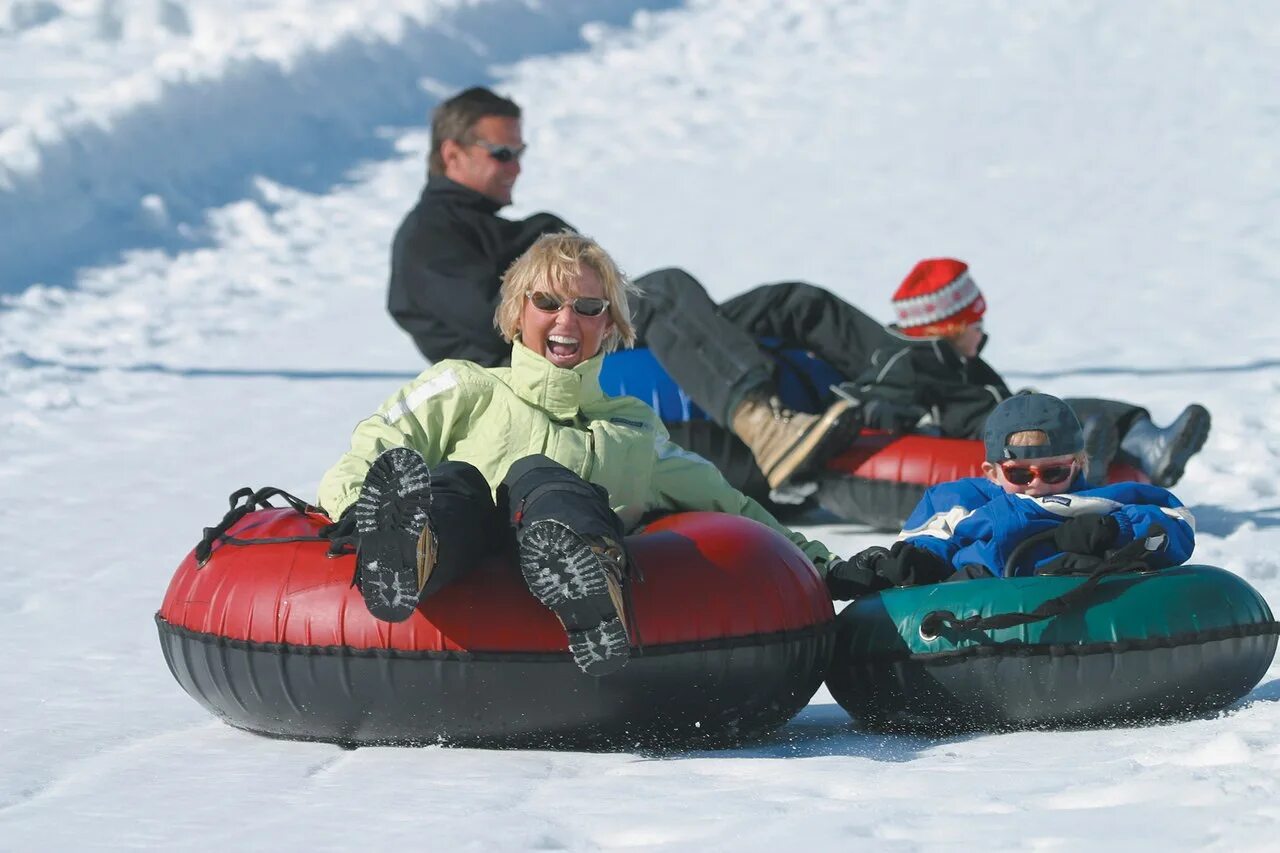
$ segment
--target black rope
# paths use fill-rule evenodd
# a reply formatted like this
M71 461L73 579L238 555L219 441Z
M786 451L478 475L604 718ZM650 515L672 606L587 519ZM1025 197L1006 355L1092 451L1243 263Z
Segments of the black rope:
M986 617L976 614L963 618L948 610L933 611L925 615L920 624L920 633L927 639L937 636L948 627L964 631L982 631L1020 626L1046 620L1083 605L1104 577L1126 570L1147 567L1143 559L1147 554L1146 541L1153 536L1167 535L1159 525L1152 525L1146 536L1135 540L1109 554L1080 585L1059 596L1042 603L1032 611L995 614ZM1019 558L1033 546L1053 537L1054 529L1031 536L1016 547L1006 563L1005 572L1008 577Z
M1012 577L1016 571L1017 565L1030 550L1041 543L1053 540L1056 536L1057 527L1033 535L1025 539L1016 546L1010 554L1003 567L1003 576Z
M305 541L332 541L327 531L338 526L334 524L322 528L317 536L281 537L254 539L241 539L227 536L227 531L247 515L259 508L272 508L270 498L279 497L300 514L317 513L323 514L323 510L281 489L274 487L265 487L256 491L249 487L244 487L232 493L229 498L230 509L216 526L204 528L202 538L194 550L198 567L203 567L211 557L214 544L219 541L235 545L272 544Z

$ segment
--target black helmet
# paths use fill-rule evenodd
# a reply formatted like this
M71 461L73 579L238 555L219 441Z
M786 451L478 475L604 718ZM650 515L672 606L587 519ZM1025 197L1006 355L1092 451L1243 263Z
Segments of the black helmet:
M1039 393L1022 393L1011 397L1000 403L987 418L984 429L986 460L995 463L1007 460L1058 457L1080 452L1084 445L1081 423L1070 407L1059 398ZM1007 441L1012 434L1028 430L1040 430L1047 434L1049 443L1035 446L1008 446Z

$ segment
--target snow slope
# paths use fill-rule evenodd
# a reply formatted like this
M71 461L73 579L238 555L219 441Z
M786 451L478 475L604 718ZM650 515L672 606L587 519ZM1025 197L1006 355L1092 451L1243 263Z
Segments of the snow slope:
M254 178L264 175L318 192L332 186L354 162L391 153L391 140L381 126L421 123L438 95L489 77L489 68L532 52L548 52L580 46L582 22L624 21L634 8L671 6L671 0L561 0L547 4L510 0L417 0L356 4L332 0L291 0L287 2L188 0L124 3L94 0L87 2L11 3L9 32L0 31L9 71L0 71L0 219L12 224L0 249L0 294L33 280L64 284L79 264L105 260L134 245L182 250L215 239L200 222L203 209L254 194ZM18 28L16 8L47 7L45 24ZM43 18L29 11L23 21Z
M0 42L30 73L0 72L0 270L0 457L0 530L9 568L0 574L0 631L15 654L0 672L0 846L9 849L233 848L332 849L414 842L452 848L933 848L1270 849L1280 821L1280 669L1238 706L1215 718L1149 728L923 739L860 734L824 692L772 741L743 749L676 756L338 748L266 741L217 724L171 681L150 622L172 569L237 486L275 484L310 495L355 423L422 362L383 310L388 238L421 186L425 132L414 124L448 88L488 79L523 103L531 148L513 214L550 208L603 241L632 272L679 263L724 297L763 281L798 277L826 285L886 320L888 294L918 257L950 253L967 259L989 300L990 359L1019 384L1135 400L1165 421L1193 398L1214 411L1214 433L1177 490L1200 519L1197 560L1232 568L1279 602L1280 347L1271 314L1280 308L1276 140L1280 139L1280 12L1270 3L961 2L696 0L677 10L629 13L641 4L616 2L567 54L594 3L323 3L307 18L291 2L182 3L192 36L160 25L162 4L63 3L0 3ZM852 524L805 528L844 553L882 540ZM125 221L150 193L172 214L144 234ZM117 47L93 46L94 23L107 7L124 10ZM16 6L60 11L39 27L13 28ZM468 45L470 65L436 64L447 43ZM527 13L546 26L508 27ZM459 14L474 23L453 43Z

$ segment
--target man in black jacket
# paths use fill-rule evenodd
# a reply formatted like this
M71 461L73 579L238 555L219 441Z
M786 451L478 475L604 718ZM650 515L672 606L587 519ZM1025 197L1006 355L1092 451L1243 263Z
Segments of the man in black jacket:
M882 325L823 289L799 281L759 287L717 306L697 280L683 270L669 267L636 279L644 295L631 306L640 340L697 404L746 443L772 487L779 485L843 448L858 426L855 406L838 398L827 411L815 415L789 411L776 400L773 357L758 346L757 337L778 338L784 345L808 347L852 377L886 336ZM394 237L388 310L428 359L461 358L494 367L505 363L511 350L492 325L501 279L508 266L542 234L571 228L552 213L539 213L523 220L509 220L496 215L511 199L524 149L519 106L479 86L443 102L433 114L428 183L417 205L408 214Z
M399 325L408 332L423 355L433 362L449 358L471 360L489 368L509 362L510 346L498 333L493 323L502 273L542 234L565 230L570 226L551 213L538 213L524 220L505 220L496 213L510 202L525 146L521 134L519 106L484 89L472 89L445 103L435 116L428 182L419 201L400 225L393 242L388 310Z

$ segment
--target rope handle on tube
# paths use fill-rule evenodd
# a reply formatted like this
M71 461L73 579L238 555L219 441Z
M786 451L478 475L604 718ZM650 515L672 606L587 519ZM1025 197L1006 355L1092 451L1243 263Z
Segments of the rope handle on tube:
M204 528L202 537L195 547L194 552L198 568L205 566L211 557L214 545L219 540L224 544L239 545L274 544L308 541L330 541L329 531L339 525L332 524L322 528L317 536L281 537L270 537L255 539L241 539L227 535L227 531L247 515L260 508L273 508L270 498L279 497L300 514L318 513L323 515L323 510L279 488L267 486L256 491L249 487L242 487L231 494L229 498L230 508L217 525Z
M979 614L961 617L948 610L930 611L921 621L919 631L925 640L935 639L945 628L953 628L963 631L982 631L1020 626L1046 620L1085 604L1096 586L1109 575L1139 567L1146 568L1147 539L1167 535L1162 526L1153 523L1145 537L1137 539L1110 553L1080 585L1057 597L1047 600L1031 611L994 614L984 617ZM1048 530L1029 537L1014 548L1005 566L1006 577L1013 570L1019 559L1031 548L1053 537L1055 530Z

